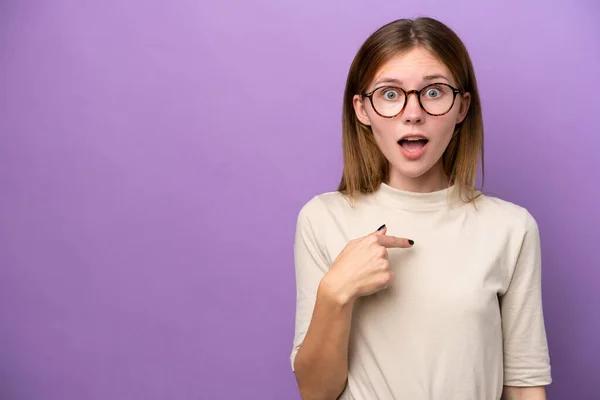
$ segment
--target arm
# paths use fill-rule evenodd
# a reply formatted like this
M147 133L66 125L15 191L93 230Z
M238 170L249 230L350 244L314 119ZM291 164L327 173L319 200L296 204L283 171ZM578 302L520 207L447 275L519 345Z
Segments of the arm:
M545 387L518 387L504 386L503 396L501 400L546 400Z
M407 239L386 235L387 229L384 224L376 231L348 243L333 262L329 261L320 247L320 243L307 216L306 206L300 213L297 225L295 245L295 262L297 295L294 346L291 357L292 367L296 373L299 390L304 399L336 399L344 391L348 375L349 363L348 350L353 304L356 298L372 294L387 287L393 278L387 255L387 248L410 248L415 243ZM326 236L326 232L320 232L321 238Z
M510 272L510 282L505 293L500 298L504 354L504 378L505 394L503 399L545 399L543 386L552 383L550 361L544 321L542 302L541 255L540 236L537 223L530 214L526 213L524 217L524 223L520 233L514 235L514 263Z
M345 388L348 371L348 347L353 301L338 294L329 283L328 274L331 262L327 258L319 245L314 228L311 224L309 217L315 212L315 202L311 202L300 211L297 222L294 250L295 271L297 292L294 346L291 356L292 369L295 373L299 391L304 400L321 399L331 400L337 398Z
M353 303L341 299L332 292L326 283L322 282L319 288L313 316L305 338L295 357L294 367L300 393L304 400L315 399L321 399L326 400L335 399L344 391L348 373L348 345Z

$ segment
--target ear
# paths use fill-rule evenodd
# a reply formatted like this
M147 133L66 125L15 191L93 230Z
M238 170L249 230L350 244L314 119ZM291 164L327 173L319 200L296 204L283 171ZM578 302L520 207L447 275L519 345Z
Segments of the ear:
M370 120L365 108L365 99L358 95L354 95L353 100L353 104L355 113L359 121L363 124L369 126L371 125Z
M462 122L465 118L468 112L470 105L471 100L471 96L470 93L466 92L466 93L462 94L460 100L460 107L456 122L457 124Z

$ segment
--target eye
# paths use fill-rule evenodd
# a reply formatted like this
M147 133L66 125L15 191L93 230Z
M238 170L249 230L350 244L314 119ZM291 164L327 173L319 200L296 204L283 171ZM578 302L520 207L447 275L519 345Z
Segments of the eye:
M398 91L394 89L387 89L382 92L383 97L387 100L394 100L398 99L399 95Z
M437 98L441 96L443 92L441 88L437 87L430 87L425 90L424 94L426 98L433 99Z

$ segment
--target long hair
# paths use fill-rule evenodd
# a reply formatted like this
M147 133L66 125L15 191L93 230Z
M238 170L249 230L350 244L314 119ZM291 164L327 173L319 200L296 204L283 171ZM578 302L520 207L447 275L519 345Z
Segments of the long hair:
M363 124L357 119L353 105L353 95L362 93L367 89L380 67L392 58L416 47L422 47L436 56L448 67L459 87L471 95L471 103L465 119L455 127L455 133L442 157L444 171L456 188L461 199L466 202L474 202L477 197L476 182L478 166L481 162L482 182L484 173L483 152L483 121L480 100L472 62L464 44L454 31L439 21L426 17L414 19L400 19L387 24L377 30L366 40L357 53L350 67L346 83L343 102L342 139L343 161L343 171L338 191L351 197L376 191L382 182L389 180L389 163L377 146L371 128Z

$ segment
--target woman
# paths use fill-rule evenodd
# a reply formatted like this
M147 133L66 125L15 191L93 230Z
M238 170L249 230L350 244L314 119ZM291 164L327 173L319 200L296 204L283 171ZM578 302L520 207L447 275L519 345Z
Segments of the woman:
M296 327L291 360L302 399L407 400L432 400L545 399L544 386L551 383L550 363L542 310L540 244L537 223L526 209L498 198L486 196L474 188L479 160L483 163L483 126L479 95L470 57L458 36L441 22L428 18L390 22L371 35L357 53L349 71L343 103L343 142L344 168L339 190L314 196L298 214L295 248L295 265L297 289Z

